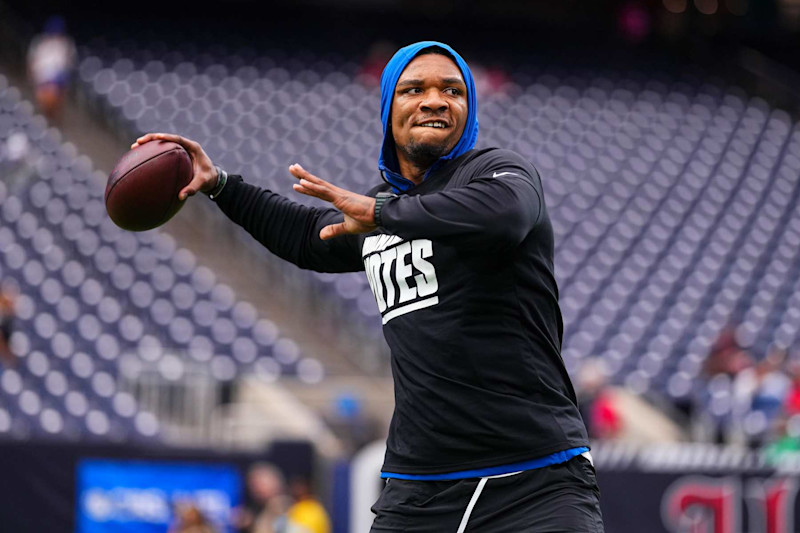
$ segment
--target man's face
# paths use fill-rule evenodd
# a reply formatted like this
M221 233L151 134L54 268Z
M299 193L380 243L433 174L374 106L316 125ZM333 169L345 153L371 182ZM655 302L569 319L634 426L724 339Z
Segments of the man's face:
M449 153L458 142L464 130L468 112L466 86L459 68L449 57L438 54L426 54L413 59L402 73L396 86L392 102L391 119L392 131L399 158L405 159L421 168L429 166L439 158Z

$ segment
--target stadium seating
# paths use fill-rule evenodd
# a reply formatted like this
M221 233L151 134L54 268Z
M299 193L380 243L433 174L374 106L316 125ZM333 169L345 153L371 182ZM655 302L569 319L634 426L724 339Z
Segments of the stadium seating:
M645 76L636 70L565 68L553 71L529 63L512 71L505 87L480 95L481 146L500 145L529 156L541 173L556 239L556 269L565 329L563 356L571 371L587 356L601 356L615 382L638 392L657 391L679 402L694 395L709 348L727 323L738 323L739 337L758 357L774 345L796 347L800 314L800 216L793 210L798 196L800 130L790 115L739 89L697 76L669 73ZM0 140L14 130L24 130L46 157L36 172L41 178L17 195L3 191L0 267L25 287L20 320L25 327L15 341L28 349L24 364L0 383L18 401L0 413L0 429L19 419L41 426L65 405L40 391L90 391L85 403L121 426L131 417L114 416L115 397L102 373L114 376L114 362L124 353L155 346L186 351L195 360L230 376L230 369L261 368L268 372L320 374L318 361L298 359L296 346L242 302L164 233L124 234L104 219L100 192L88 186L90 168L5 87L0 105ZM377 88L359 82L356 63L334 63L312 55L272 57L171 53L163 56L99 42L83 48L79 76L83 96L121 130L134 132L173 130L200 142L215 162L255 184L290 194L286 167L295 161L343 186L364 192L380 180L375 168L381 134ZM374 299L363 275L307 274L322 290L367 324L379 324ZM78 415L62 415L63 425L86 429L86 411L77 408ZM322 203L294 194L294 200L316 206ZM64 348L65 330L76 333Z
M571 371L587 356L602 356L615 383L628 385L634 392L658 391L678 401L691 396L711 344L728 322L740 323L739 338L759 356L772 344L795 347L800 323L800 259L800 216L795 212L800 168L800 130L789 115L738 89L698 76L578 67L551 71L529 63L510 73L511 82L499 91L480 95L481 146L498 145L516 150L533 160L541 172L556 239L556 269L566 330L562 355ZM280 59L172 53L167 57L99 42L83 50L79 77L88 96L121 126L135 132L173 130L199 141L216 162L256 184L290 194L286 166L296 161L340 185L364 192L381 180L375 169L381 134L377 87L359 84L354 63L334 65L308 55ZM315 275L323 287L348 304L353 316L375 317L377 310L364 276Z
M324 370L317 359L302 357L296 343L282 336L273 322L260 317L253 305L240 300L186 249L180 249L169 235L158 231L131 233L117 229L106 215L102 197L105 177L92 172L90 160L76 155L73 145L62 143L58 131L48 127L4 77L0 76L0 197L0 281L13 281L20 287L12 344L19 359L15 368L4 368L0 374L0 437L121 440L159 438L159 424L153 414L140 410L132 393L119 389L121 362L131 358L166 375L182 372L183 366L200 367L217 380L228 381L244 372L260 374L270 380L288 374L310 382L319 381ZM186 357L170 357L169 364L158 364L175 352Z

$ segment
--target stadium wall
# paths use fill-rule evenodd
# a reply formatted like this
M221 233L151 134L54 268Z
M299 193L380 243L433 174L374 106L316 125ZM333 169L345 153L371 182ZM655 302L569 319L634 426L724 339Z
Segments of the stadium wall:
M610 442L594 444L592 451L597 468L606 533L629 533L636 532L659 533L787 533L800 531L800 499L797 495L800 484L800 456L783 456L778 464L767 454L738 447L726 447L706 444L684 443L642 446ZM375 473L380 469L384 448L379 441L362 451L351 463L350 478L350 533L362 533L368 530L372 517L368 507L377 499L381 485Z
M0 531L66 533L120 530L114 528L125 527L125 531L152 531L146 527L150 523L156 531L163 531L163 524L160 520L164 507L175 503L173 496L186 488L175 483L175 468L194 477L196 486L203 480L210 484L208 489L214 489L216 473L224 471L239 479L238 487L232 487L234 498L230 498L231 505L244 503L244 481L248 468L255 463L270 463L278 468L287 479L298 478L312 479L314 454L311 444L305 441L274 442L269 449L255 453L225 453L206 450L154 447L145 448L128 445L15 442L0 442L0 469L3 481L0 485ZM81 504L79 484L83 484L84 493L93 489L91 480L80 479L81 468L87 465L116 467L106 477L111 476L113 486L96 486L110 494L117 490L115 499L126 499L125 508L114 511L110 497L90 505L95 512L85 512L87 506ZM147 488L147 498L134 498L130 488L142 488L142 480L126 479L118 473L127 466L129 470L149 470L158 484ZM207 490L203 494L213 496L215 490ZM219 503L210 502L212 506L220 507Z

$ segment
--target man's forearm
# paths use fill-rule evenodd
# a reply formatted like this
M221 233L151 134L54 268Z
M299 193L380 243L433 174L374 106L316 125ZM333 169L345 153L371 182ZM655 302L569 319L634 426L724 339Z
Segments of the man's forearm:
M216 199L216 203L231 220L243 228L274 254L302 268L327 272L356 271L361 266L358 254L342 253L347 251L341 242L332 245L319 239L319 232L324 225L342 221L341 213L333 209L317 209L298 204L279 194L243 182L241 176L230 175L226 185Z

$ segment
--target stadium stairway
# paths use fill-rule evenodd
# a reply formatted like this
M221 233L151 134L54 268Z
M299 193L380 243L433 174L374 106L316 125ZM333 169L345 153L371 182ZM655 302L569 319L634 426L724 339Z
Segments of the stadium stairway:
M284 334L298 342L301 352L323 360L327 375L356 376L366 373L381 373L384 369L376 366L374 353L364 353L382 349L373 335L362 335L354 329L343 334L340 330L341 324L335 320L328 320L319 310L320 300L309 298L300 278L293 284L264 263L263 256L239 245L232 233L240 230L231 224L220 225L218 217L208 224L207 206L197 205L208 200L200 197L186 204L180 213L164 226L163 230L173 236L179 245L193 251L198 262L214 271L219 281L230 286L237 295L244 295L265 316L269 316ZM80 94L73 91L65 107L63 121L59 126L64 141L72 143L78 152L89 157L97 170L106 175L134 139L121 137L118 130L113 130L81 102ZM21 71L5 62L0 68L12 84L20 88L24 97L32 101L32 93Z
M131 396L122 389L110 382L117 372L110 367L105 371L96 372L90 357L83 353L46 355L51 352L47 340L52 337L52 342L65 340L65 333L53 330L58 339L47 333L40 337L41 325L45 322L40 311L58 302L59 286L48 298L48 284L60 286L58 280L44 279L47 273L40 261L32 258L26 260L24 250L27 244L20 240L22 247L11 244L12 248L18 249L25 265L24 269L17 268L25 286L25 293L41 292L45 301L43 306L26 295L22 297L24 311L20 313L20 327L27 330L29 325L36 330L35 334L22 333L19 339L24 350L21 371L9 370L3 373L3 394L9 394L0 411L0 424L4 432L23 438L44 430L45 434L58 434L66 438L85 438L87 434L111 435L115 438L124 439L134 434L147 437L153 436L156 421L149 412L140 412L136 417L136 431L127 427L126 417L131 416L129 412L136 413L135 407L118 406L117 396L124 397L131 404ZM50 184L50 172L45 169L42 177L49 176L44 180L39 180L39 168L30 167L30 179L9 183L9 189L1 182L3 196L9 202L2 202L5 221L14 223L3 231L5 241L32 237L31 244L36 250L38 233L54 236L61 246L74 247L78 253L86 257L86 269L105 273L103 264L110 262L107 266L114 269L115 273L109 272L111 278L119 271L129 281L110 279L114 286L118 280L131 288L131 300L135 299L134 294L145 294L129 284L142 285L132 277L140 258L135 251L139 245L161 240L159 235L129 234L121 232L106 220L100 221L104 216L101 209L81 210L95 221L86 220L87 227L96 226L98 231L81 231L80 214L70 213L74 210L73 201L84 203L88 200L92 207L99 207L103 204L95 199L83 198L87 190L92 198L102 196L103 176L107 173L106 169L90 171L102 165L109 169L118 154L126 149L126 140L116 138L103 129L103 125L79 108L70 106L67 110L63 129L47 129L44 141L34 135L31 146L33 155L43 148L45 153L52 152L48 147L58 150L59 157L70 159L63 162L68 166L77 164L79 179L86 181L73 191L69 184L74 178L59 171ZM219 228L195 223L184 213L185 220L168 228L184 242L195 243L197 255L181 250L173 257L173 264L178 255L189 259L190 269L199 264L212 266L199 268L210 275L212 284L214 278L224 286L226 278L236 293L245 295L258 306L261 315L276 319L281 338L292 338L294 334L298 340L300 351L303 355L319 354L326 359L324 366L319 366L327 374L349 376L359 382L363 372L348 358L336 351L332 338L338 332L331 329L331 324L319 321L314 313L293 301L284 275L282 284L276 285L267 277L258 276L264 271L262 258L253 259L247 264L246 250L243 259L241 249L230 245L231 239L220 238ZM373 390L366 395L372 399L379 397L377 402L369 402L376 405L390 406L380 418L387 418L390 410L391 390L386 388L384 383L376 383L371 388L368 381L366 387ZM81 394L74 386L89 391L88 404L85 409L80 406L72 410L70 402L74 396ZM328 390L327 399L339 392L342 383L334 381L314 391L317 399L323 390ZM148 308L145 304L140 318L146 326L153 321L158 322L154 305ZM24 86L19 74L12 71L10 87L5 76L0 76L4 88L11 92L15 91L14 81ZM89 286L84 283L79 292L65 298L72 304L78 302L77 313L83 305L83 290ZM33 130L44 131L47 126L42 117L30 115L30 111L24 111L32 118ZM59 386L67 392L67 405L62 407L56 398L59 393ZM25 99L31 95L22 92L21 108L30 110L33 106ZM91 160L85 156L76 157L82 146L97 160ZM123 241L133 245L133 255L121 253L122 248L127 248ZM115 397L113 411L109 406L105 388ZM69 231L67 222L74 222L77 215L79 224L75 231ZM191 306L186 312L197 319L198 306ZM13 126L16 119L13 115L6 114L3 118ZM301 397L311 389L295 386ZM173 237L167 237L173 251L178 249ZM106 311L120 308L109 300ZM233 302L237 299L226 287L228 300ZM79 384L78 375L86 375L86 384ZM58 303L56 313L60 315L64 301ZM201 219L204 212L202 208L194 215ZM124 257L130 257L131 265L124 265ZM229 264L229 257L238 258L234 265ZM8 264L6 270L10 272L15 269L14 265ZM173 335L174 323L170 323L169 334ZM211 273L214 268L223 274L218 276ZM297 386L303 381L303 376L298 374ZM109 382L104 385L98 380L98 376ZM65 383L60 385L54 381L53 376ZM46 318L52 322L52 315L45 312ZM46 147L38 146L44 142L51 143ZM1 66L0 73L10 73ZM6 140L7 135L1 135L0 140ZM328 401L323 398L322 409ZM95 283L97 289L102 293L102 288ZM73 139L76 143L70 143L67 139ZM8 253L6 259L14 259ZM66 203L58 197L63 195ZM80 399L86 404L84 395ZM4 181L10 177L4 174ZM65 269L63 275L69 277ZM74 417L72 411L79 412ZM114 247L118 253L111 252ZM45 268L52 269L48 263ZM253 335L258 336L254 328ZM111 244L110 248L103 243Z

